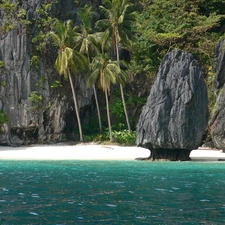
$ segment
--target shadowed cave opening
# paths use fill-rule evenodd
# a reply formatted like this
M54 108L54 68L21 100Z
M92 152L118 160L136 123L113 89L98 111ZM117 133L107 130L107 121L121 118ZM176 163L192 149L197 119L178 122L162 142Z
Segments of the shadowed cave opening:
M83 136L86 135L91 135L95 133L99 132L99 127L98 123L97 114L95 107L94 108L93 104L91 104L81 108L79 112L82 129ZM66 112L65 117L65 127L63 131L63 132L65 135L67 140L73 140L78 141L80 140L78 124L75 112L75 110L70 110Z
M72 140L79 141L79 133L77 120L76 115L74 110L69 110L65 115L65 127L63 131L63 132L66 136L67 141L68 140Z

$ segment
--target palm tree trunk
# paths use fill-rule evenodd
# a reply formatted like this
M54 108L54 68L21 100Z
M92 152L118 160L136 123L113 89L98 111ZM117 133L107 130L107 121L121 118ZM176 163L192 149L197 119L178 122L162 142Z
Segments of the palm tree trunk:
M78 108L77 104L76 95L74 90L73 83L70 72L68 69L68 74L71 88L72 92L73 98L75 109L77 119L79 131L80 137L80 141L83 142L83 137L81 124L80 119Z
M100 134L102 132L102 128L101 117L98 101L98 97L97 96L95 84L93 84L93 88L95 100L96 104L97 112L99 123ZM90 69L90 59L89 54L87 54L88 56L88 63Z
M100 134L102 131L102 129L101 116L99 107L97 94L96 91L95 85L93 85L93 88L96 105L98 117L99 123Z
M111 125L110 115L109 110L109 106L108 99L107 90L103 91L105 92L106 103L107 111L108 124L110 137L110 141L113 142L112 130Z
M131 133L130 122L129 124L129 119L126 106L124 95L122 84L120 84L120 89L122 101L125 115L126 120L128 128L129 133ZM116 51L118 66L120 66L119 63L120 63L119 54L119 50L116 36L115 39L116 47Z

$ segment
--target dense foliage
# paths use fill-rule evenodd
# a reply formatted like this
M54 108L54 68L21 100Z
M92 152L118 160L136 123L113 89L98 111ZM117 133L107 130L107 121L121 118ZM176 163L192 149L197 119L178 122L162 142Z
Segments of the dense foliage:
M144 104L146 96L137 97L126 84L137 75L144 74L147 79L154 80L160 62L165 53L176 48L193 53L202 66L205 72L205 79L208 87L210 112L214 107L213 79L214 75L212 69L214 44L224 37L225 19L225 0L148 0L135 1L123 0L103 0L97 10L93 11L91 5L82 5L82 1L74 1L76 11L63 16L64 21L59 20L63 18L54 18L51 14L52 7L57 4L57 0L44 1L36 11L36 19L26 19L26 12L21 6L19 1L14 2L7 0L1 0L0 5L1 20L0 25L0 34L3 39L6 33L15 28L30 34L32 38L31 49L31 70L39 70L40 59L48 69L49 67L49 52L55 52L55 69L62 75L70 80L71 88L74 74L84 74L82 67L86 62L85 76L96 94L96 86L104 91L106 100L107 116L100 117L97 94L95 98L98 114L98 120L94 126L99 126L101 132L108 126L110 139L117 139L120 134L127 126L129 130L135 130L135 122L128 116L135 106L140 108ZM57 88L61 85L57 81L53 81L52 88ZM111 129L111 120L112 116L112 123L113 133ZM32 32L30 27L35 27ZM125 87L126 93L122 93ZM76 116L79 118L79 111ZM104 70L108 67L108 71ZM113 83L113 88L110 88Z

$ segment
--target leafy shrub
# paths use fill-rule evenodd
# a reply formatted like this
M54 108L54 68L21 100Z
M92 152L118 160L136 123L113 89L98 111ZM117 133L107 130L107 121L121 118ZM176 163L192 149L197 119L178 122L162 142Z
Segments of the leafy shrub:
M5 81L1 81L0 84L0 86L5 87L6 87L6 82Z
M116 143L117 143L125 145L135 145L136 135L136 131L132 131L130 134L128 130L124 130L122 131L114 131L112 132L115 144ZM107 131L103 132L105 133L94 135L88 136L84 136L84 140L89 142L91 141L98 142L102 142L109 141L109 132Z
M2 125L4 123L8 122L8 120L4 112L2 111L0 111L0 125Z
M136 137L136 131L132 131L131 134L128 130L124 130L122 131L114 131L112 132L113 134L114 141L122 144L131 145L135 145Z
M4 66L4 62L0 60L0 68L3 68Z
M42 95L39 95L37 91L34 91L30 93L30 97L28 99L31 101L32 105L32 106L28 108L28 110L33 111L37 111L41 109L42 105L42 99L43 99Z
M39 69L39 60L38 56L35 55L31 57L30 64L31 70L35 71L35 70Z

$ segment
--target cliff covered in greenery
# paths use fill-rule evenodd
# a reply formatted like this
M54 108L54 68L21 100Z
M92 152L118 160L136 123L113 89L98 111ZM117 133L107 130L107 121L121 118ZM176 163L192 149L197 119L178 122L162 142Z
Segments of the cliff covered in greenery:
M1 0L0 6L0 121L2 128L0 135L0 143L15 145L40 141L45 142L59 141L71 139L76 140L100 140L104 138L118 141L122 136L122 141L134 139L136 126L142 107L145 102L157 73L158 67L164 55L169 51L175 49L181 49L192 53L196 59L200 62L208 88L209 106L211 114L215 106L215 102L213 82L214 78L213 65L214 61L213 54L215 44L224 37L225 13L225 1L214 0L209 2L205 0L189 1L142 0L137 2L128 0L78 1L49 0L17 1Z

